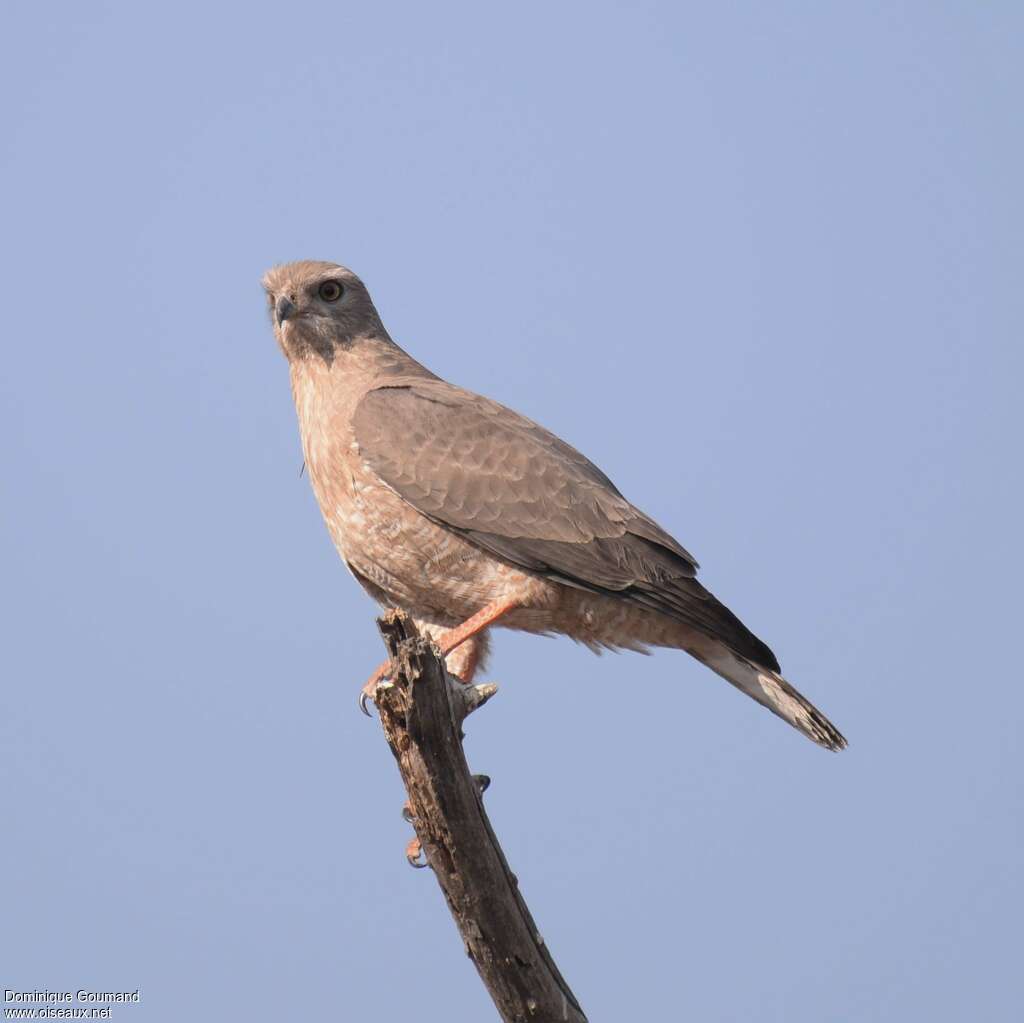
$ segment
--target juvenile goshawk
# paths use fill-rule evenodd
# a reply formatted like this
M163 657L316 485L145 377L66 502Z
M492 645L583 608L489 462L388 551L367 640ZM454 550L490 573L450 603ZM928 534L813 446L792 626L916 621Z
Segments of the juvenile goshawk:
M536 423L493 401L445 382L391 341L361 280L347 268L327 262L303 261L274 267L263 279L277 340L288 361L306 466L330 535L352 574L380 605L400 607L438 641L452 671L467 683L487 652L487 627L494 624L534 633L562 633L594 649L668 647L684 650L819 744L835 751L847 745L837 729L781 676L775 654L695 579L697 562L673 537L626 499L604 473L580 453ZM363 690L362 704L388 672L384 664Z

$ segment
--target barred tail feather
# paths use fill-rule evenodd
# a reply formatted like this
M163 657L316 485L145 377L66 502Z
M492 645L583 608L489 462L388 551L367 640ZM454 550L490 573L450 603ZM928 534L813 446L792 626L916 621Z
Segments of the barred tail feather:
M718 674L821 746L832 751L839 751L847 747L847 740L828 719L778 673L749 661L720 644L716 644L714 652L709 655L702 651L700 659Z

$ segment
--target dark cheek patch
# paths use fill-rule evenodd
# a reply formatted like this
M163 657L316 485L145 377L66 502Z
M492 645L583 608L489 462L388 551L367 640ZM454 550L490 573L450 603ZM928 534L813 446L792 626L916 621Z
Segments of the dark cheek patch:
M300 358L310 354L321 358L328 367L333 364L336 346L335 342L314 329L301 329L297 323L288 331L287 345L296 357Z

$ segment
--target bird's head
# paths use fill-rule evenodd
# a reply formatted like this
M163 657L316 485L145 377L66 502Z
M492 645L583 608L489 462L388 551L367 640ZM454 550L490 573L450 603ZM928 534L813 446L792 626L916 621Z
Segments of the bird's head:
M264 275L262 283L267 295L269 311L278 343L289 361L316 356L331 364L339 349L350 347L357 338L387 336L364 284L353 272L337 264L319 261L300 261L276 266Z

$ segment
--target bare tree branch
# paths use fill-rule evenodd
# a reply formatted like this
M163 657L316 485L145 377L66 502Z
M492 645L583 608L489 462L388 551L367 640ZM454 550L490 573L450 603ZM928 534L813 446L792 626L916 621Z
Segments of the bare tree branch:
M444 661L429 641L418 634L412 621L402 612L390 612L377 621L392 661L391 683L379 686L375 700L387 740L394 754L408 794L410 816L428 865L433 869L470 955L504 1023L586 1023L586 1018L554 962L521 895L484 810L481 795L488 779L471 775L463 751L461 725L466 716L494 694L496 685L464 686L446 673Z

